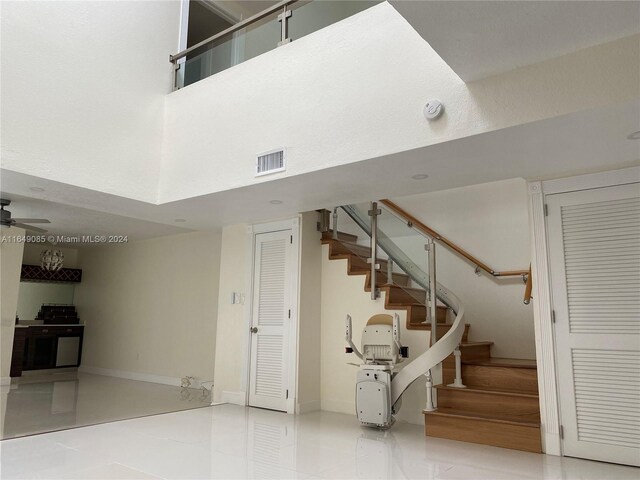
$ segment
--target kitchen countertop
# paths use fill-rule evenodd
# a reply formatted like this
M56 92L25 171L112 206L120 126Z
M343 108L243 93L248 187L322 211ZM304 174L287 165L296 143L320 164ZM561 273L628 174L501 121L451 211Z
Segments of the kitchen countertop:
M34 326L43 327L85 327L84 323L72 324L45 324L39 320L27 320L25 321L20 321L19 324L15 325L15 328L28 328Z

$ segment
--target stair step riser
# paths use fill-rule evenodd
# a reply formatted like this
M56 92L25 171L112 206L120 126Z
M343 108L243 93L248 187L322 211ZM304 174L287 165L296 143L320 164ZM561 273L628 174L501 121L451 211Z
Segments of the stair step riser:
M539 405L538 397L528 397L515 395L495 394L483 392L474 392L466 389L452 390L439 388L437 391L437 401L439 407L447 407L468 412L489 415L493 418L500 419L503 415L520 417L524 421L540 422Z
M496 389L509 389L521 391L527 393L538 394L537 370L533 369L473 365L466 365L462 364L462 373L463 383L469 387L478 387ZM453 362L448 359L443 363L443 383L447 384L452 383L455 377L455 366Z
M410 316L409 316L411 323L419 323L423 322L426 318L427 313L426 307L418 305L411 305L409 309ZM438 307L437 323L442 324L446 323L447 312L445 308Z
M411 325L411 324L407 326L407 329L412 330L422 330L431 331L431 324L417 324ZM452 325L437 324L438 339L440 338L449 331ZM465 343L468 339L469 326L470 325L466 324L461 341Z
M500 423L479 419L470 419L465 417L441 416L425 413L425 432L428 436L482 444L537 453L541 453L541 440L539 427Z
M462 361L489 358L490 356L490 349L491 345L487 344L480 345L472 345L468 346L462 345L460 346L461 356Z
M388 302L395 305L400 304L424 304L426 301L424 295L421 295L421 292L413 291L408 291L398 287L394 288L393 287L389 289L389 298Z
M354 244L350 245L346 245L337 241L332 244L332 253L344 254L345 253L350 254L354 254L361 258L368 258L370 255L370 249L364 246Z

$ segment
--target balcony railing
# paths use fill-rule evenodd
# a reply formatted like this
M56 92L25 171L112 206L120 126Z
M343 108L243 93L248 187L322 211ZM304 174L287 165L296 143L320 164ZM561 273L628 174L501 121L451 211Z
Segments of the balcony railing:
M247 19L240 22L170 57L170 61L174 66L174 90L184 87L278 47L351 16L381 2L372 0L284 0Z

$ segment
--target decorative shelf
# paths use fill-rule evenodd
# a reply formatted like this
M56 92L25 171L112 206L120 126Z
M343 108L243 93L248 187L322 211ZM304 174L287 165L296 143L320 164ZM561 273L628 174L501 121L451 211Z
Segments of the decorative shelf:
M61 283L80 283L82 276L82 269L64 268L53 272L45 270L40 265L31 265L23 264L21 270L21 275L20 280L26 282L38 282Z

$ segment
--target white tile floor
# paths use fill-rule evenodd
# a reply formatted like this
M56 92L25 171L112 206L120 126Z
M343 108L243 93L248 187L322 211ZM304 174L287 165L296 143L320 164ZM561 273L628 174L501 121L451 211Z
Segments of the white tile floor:
M75 371L58 373L53 371L35 376L24 376L14 380L11 386L2 386L0 390L0 438L4 439L124 419L201 407L210 405L210 392L193 389L182 389L178 387L98 375L79 373Z
M639 469L590 461L541 455L424 437L421 426L397 424L387 433L358 427L354 416L324 412L319 412L298 416L231 405L216 406L68 430L0 442L0 475L3 479L26 478L69 479L114 479L289 478L312 479L324 478L399 479L575 479L638 479Z

